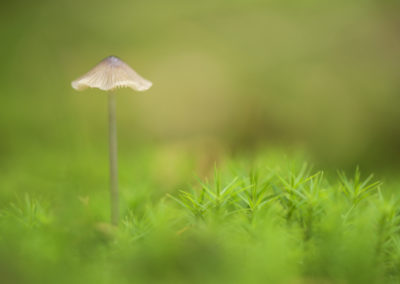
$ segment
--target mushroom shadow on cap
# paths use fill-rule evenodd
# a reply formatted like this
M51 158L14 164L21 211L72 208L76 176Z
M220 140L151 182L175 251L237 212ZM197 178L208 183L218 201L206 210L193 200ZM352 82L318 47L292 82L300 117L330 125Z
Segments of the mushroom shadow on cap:
M89 72L72 82L72 87L77 90L83 90L87 88L97 88L106 91L112 90L118 88L128 87L136 91L143 91L147 90L152 86L152 82L145 79L135 72L131 67L116 56L110 56L104 59L89 71Z

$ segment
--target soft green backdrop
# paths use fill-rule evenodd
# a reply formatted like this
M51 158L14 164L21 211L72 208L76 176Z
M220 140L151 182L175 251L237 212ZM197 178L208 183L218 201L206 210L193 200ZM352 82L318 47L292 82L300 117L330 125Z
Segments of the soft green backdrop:
M340 283L397 283L400 275L400 217L398 200L400 157L400 39L399 0L212 0L190 1L167 0L115 1L52 0L14 1L0 3L0 283L188 283ZM119 171L122 222L118 229L109 226L107 111L107 98L100 90L90 90L80 93L72 89L70 83L108 55L118 55L155 86L145 93L135 93L126 89L118 91ZM187 194L200 188L194 177L211 178L215 164L222 180L216 178L210 196L218 197L213 201ZM194 218L180 203L194 198L209 207L205 219ZM224 206L220 206L220 184L224 187L232 181L233 175L240 177L241 187L230 190ZM355 173L338 179L335 169L353 170L358 163L362 171L362 179ZM367 173L373 171L385 182L381 188L374 177L364 183ZM290 166L292 152L300 155L298 168ZM260 208L254 221L246 201ZM305 156L317 166L305 173ZM259 184L254 175L254 163L260 165Z
M311 154L316 162L326 167L353 168L357 163L374 171L400 164L400 113L398 109L400 98L399 72L400 68L399 5L397 1L352 0L348 1L266 1L246 0L163 1L159 0L133 1L40 1L3 2L0 11L1 58L0 83L1 106L0 119L0 165L7 169L13 164L39 163L30 156L61 155L53 167L61 167L76 160L92 160L92 156L98 157L100 165L107 162L106 96L98 89L78 93L71 88L70 82L87 71L102 58L112 54L122 58L142 75L154 82L154 87L146 93L134 93L129 90L120 90L118 100L120 155L145 152L152 145L158 145L160 164L179 159L182 152L192 154L197 164L193 169L206 168L222 157L237 153L256 153L260 149L279 146L305 150Z

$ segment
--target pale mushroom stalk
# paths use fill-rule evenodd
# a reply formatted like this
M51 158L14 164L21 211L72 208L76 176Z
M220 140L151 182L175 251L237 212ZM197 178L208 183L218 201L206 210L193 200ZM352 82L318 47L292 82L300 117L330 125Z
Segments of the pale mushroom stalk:
M108 94L108 100L109 122L109 149L110 171L110 188L111 210L111 221L113 225L118 225L119 215L119 204L118 181L118 168L117 145L117 136L116 113L116 103L115 92L111 91Z
M117 146L116 108L115 88L128 87L137 91L144 91L148 89L152 86L151 82L143 78L139 75L127 64L117 57L113 56L109 56L103 60L93 68L86 74L72 82L72 87L77 90L83 90L87 88L97 88L108 92L109 124L109 149L110 171L110 193L111 221L113 225L118 225L119 217L119 205L118 182Z

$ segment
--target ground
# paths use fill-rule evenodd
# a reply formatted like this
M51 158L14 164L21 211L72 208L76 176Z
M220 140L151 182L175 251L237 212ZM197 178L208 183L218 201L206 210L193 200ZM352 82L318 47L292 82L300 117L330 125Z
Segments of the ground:
M261 153L255 161L241 157L225 159L211 168L209 174L198 175L185 169L196 169L192 158L174 156L174 172L163 168L164 150L144 149L139 152L123 155L120 159L121 220L117 228L109 224L108 170L106 157L102 158L96 154L75 160L77 156L54 153L45 155L41 152L22 157L22 163L9 163L1 174L0 257L2 283L267 283L397 283L400 275L400 219L398 202L391 196L392 189L372 176L361 175L358 168L351 175L340 172L324 172L307 164L304 157L286 157L278 153Z

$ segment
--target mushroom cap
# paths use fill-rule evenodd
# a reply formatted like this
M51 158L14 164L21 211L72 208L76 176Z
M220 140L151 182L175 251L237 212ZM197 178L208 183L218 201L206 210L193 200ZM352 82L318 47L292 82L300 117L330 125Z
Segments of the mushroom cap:
M104 59L89 71L89 72L72 82L72 87L77 90L83 90L87 88L98 88L105 91L113 90L117 88L128 87L137 91L143 91L148 90L152 85L153 83L143 78L138 74L127 64L119 58L115 56L110 56Z

